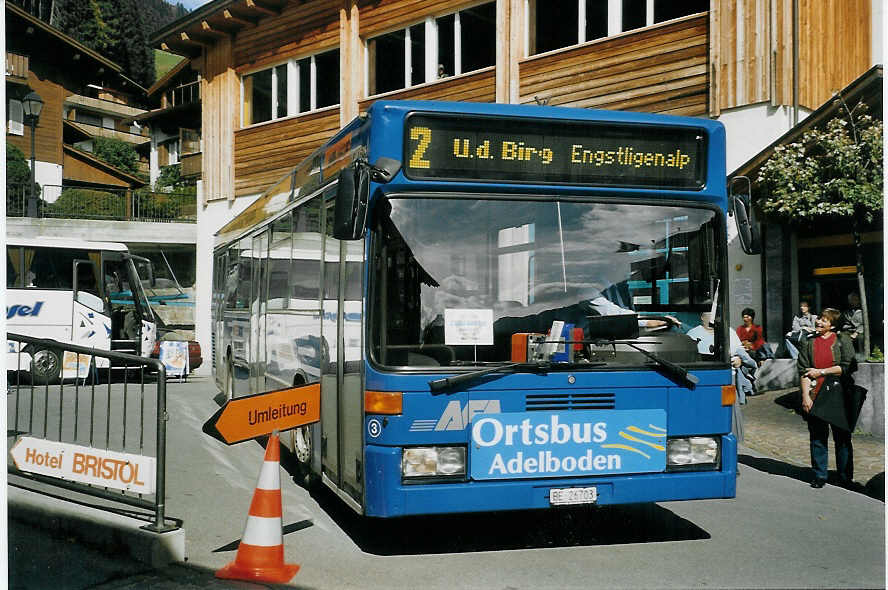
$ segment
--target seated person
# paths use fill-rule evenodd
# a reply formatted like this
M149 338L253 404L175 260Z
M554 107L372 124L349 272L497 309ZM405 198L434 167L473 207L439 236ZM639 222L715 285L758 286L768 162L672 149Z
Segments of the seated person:
M756 395L754 384L757 364L746 351L735 331L729 329L729 334L731 358L731 363L734 370L734 377L739 403L744 404L746 395ZM689 331L688 336L697 341L698 351L701 355L710 355L714 353L714 331L711 320L711 313L705 311L701 316L701 325Z
M751 308L746 308L741 311L744 324L736 328L736 333L740 340L743 347L749 355L760 364L765 360L772 358L772 354L763 337L763 331L761 326L754 323L755 311Z

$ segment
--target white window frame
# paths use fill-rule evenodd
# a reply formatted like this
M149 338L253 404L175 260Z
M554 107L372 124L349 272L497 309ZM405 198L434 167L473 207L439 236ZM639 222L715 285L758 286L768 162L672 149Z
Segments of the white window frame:
M317 71L316 56L340 49L336 47L332 47L308 56L293 58L268 66L245 72L239 76L240 90L240 119L242 128L269 123L291 117L306 114L318 110L317 101ZM244 79L249 76L267 70L271 70L271 118L266 121L244 124L245 118L245 90ZM278 94L278 68L286 64L287 78L287 111L285 116L277 116L279 99ZM310 78L309 89L310 87L309 109L303 112L298 111L301 100L301 90L300 77L306 74L300 66L299 62L309 58L309 66L307 74ZM339 105L339 103L322 107L329 108Z
M453 35L454 67L454 74L442 79L448 79L463 74L461 59L461 31L460 12L490 3L497 4L488 0L468 6L465 6L456 11L433 15L406 25L379 33L363 40L364 60L364 97L370 96L370 41L388 34L403 31L404 35L404 87L386 92L396 92L438 80L438 66L439 62L438 49L438 34L437 19L453 15L454 19ZM425 23L425 81L415 84L411 84L412 57L410 28ZM386 94L383 92L372 95Z
M24 136L24 114L22 102L15 99L9 99L8 106L9 111L8 111L7 134L11 135L20 136Z
M599 39L615 36L622 33L622 0L607 0L608 6L607 10L608 30L607 36ZM531 56L530 48L531 44L530 32L531 28L529 20L531 16L532 2L538 7L546 0L524 0L525 25L524 30L524 56ZM582 44L588 41L586 37L586 0L576 0L578 5L577 37L579 41L574 45L567 45L562 49ZM655 0L646 0L645 13L645 28L654 25L655 6Z

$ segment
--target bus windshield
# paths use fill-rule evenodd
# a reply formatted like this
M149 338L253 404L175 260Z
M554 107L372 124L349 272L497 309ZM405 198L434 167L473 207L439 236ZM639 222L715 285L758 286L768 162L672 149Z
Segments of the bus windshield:
M714 299L719 300L723 232L721 216L714 208L654 205L648 202L599 202L544 199L424 198L391 198L380 204L374 222L371 279L371 355L383 366L455 366L512 361L513 334L548 334L556 321L573 328L566 340L586 340L575 360L599 366L646 366L646 356L634 349L587 341L596 338L589 317L637 313L640 341L646 350L678 363L723 362L728 359L721 347L724 326L710 323Z

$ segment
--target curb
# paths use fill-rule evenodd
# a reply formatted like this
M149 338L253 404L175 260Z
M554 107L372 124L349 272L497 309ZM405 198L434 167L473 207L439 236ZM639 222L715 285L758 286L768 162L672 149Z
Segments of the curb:
M86 544L98 547L111 553L124 551L131 557L154 568L161 568L173 563L185 561L185 531L182 527L161 534L142 529L146 521L96 508L43 495L39 493L7 485L8 518L26 523L32 526L72 536Z

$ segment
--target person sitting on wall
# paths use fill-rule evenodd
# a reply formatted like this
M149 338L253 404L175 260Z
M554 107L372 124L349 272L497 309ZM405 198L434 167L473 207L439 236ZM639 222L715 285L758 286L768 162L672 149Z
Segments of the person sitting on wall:
M851 339L856 354L858 358L863 351L864 341L864 327L860 296L856 292L852 292L847 296L848 308L844 313L844 326L843 330Z
M798 355L798 350L803 344L805 340L815 332L817 316L810 312L809 301L802 299L799 304L800 309L799 314L793 317L792 326L791 331L786 334L786 339L784 343L789 357L795 359Z
M744 308L741 313L743 321L743 325L737 327L736 333L739 338L744 349L759 365L765 360L773 357L763 337L763 331L761 326L754 323L755 311L751 308Z

